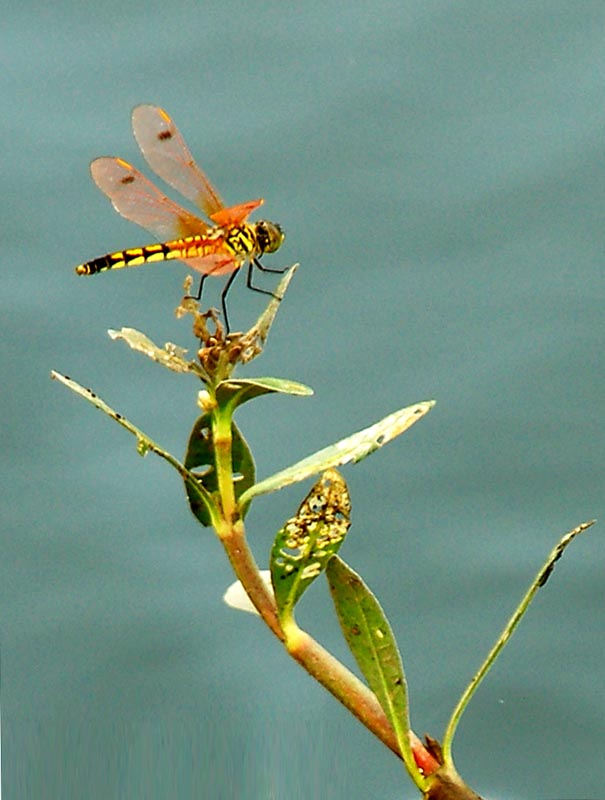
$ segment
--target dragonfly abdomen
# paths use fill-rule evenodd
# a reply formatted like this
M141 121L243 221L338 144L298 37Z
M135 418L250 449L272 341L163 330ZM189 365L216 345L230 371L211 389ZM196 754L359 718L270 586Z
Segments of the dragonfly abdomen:
M107 270L138 266L142 264L157 261L164 261L171 257L171 249L168 244L159 243L152 245L113 252L77 266L75 270L78 275L93 275Z
M253 257L257 249L257 241L253 226L246 224L223 229L219 227L209 230L205 235L194 235L171 241L113 252L77 266L75 270L78 275L91 275L110 270L139 266L146 263L198 258L221 253L239 259Z

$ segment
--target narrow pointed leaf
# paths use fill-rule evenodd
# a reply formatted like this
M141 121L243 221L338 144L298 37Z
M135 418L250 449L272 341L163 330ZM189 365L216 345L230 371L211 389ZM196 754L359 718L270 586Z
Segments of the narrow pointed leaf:
M253 327L241 338L242 349L237 359L242 363L248 363L255 358L262 352L281 302L299 264L295 264L287 270L274 291L271 299Z
M259 317L254 327L257 329L260 340L264 343L275 318L281 302L297 269L300 264L293 264L285 273L273 293L273 296L266 308Z
M103 412L136 437L137 451L141 456L145 456L148 452L152 452L164 459L180 474L187 486L193 501L197 502L200 508L205 508L209 517L209 512L213 507L213 499L202 484L198 481L190 471L173 456L158 445L148 436L122 415L113 409L91 390L84 387L72 379L53 370L50 376L55 380L59 381Z
M346 640L363 674L396 732L403 759L413 779L423 780L414 761L410 743L410 728L406 680L400 655L394 635L386 617L377 599L358 574L337 556L333 556L328 563L326 574L338 618Z
M452 743L455 732L462 715L473 695L501 653L524 616L538 590L544 586L552 573L557 562L561 557L568 546L577 536L592 526L596 520L590 520L579 525L562 537L543 564L491 650L463 693L456 706L448 723L443 740L443 749L444 763L452 765Z
M290 617L296 604L304 592L325 568L330 557L339 550L350 525L350 499L345 481L336 470L327 470L313 487L299 508L297 514L286 522L277 535L271 551L270 568L279 617L282 623Z
M435 405L434 401L426 401L402 409L392 414L375 424L311 455L293 465L254 485L241 495L240 501L243 506L247 505L254 497L278 490L290 484L309 478L325 470L351 462L358 462L397 436L404 432L427 413Z
M195 423L190 435L184 466L195 474L198 484L202 486L208 494L212 495L219 490L215 465L215 457L210 414L203 414ZM236 499L255 482L255 467L253 457L245 440L234 422L232 422L232 459ZM211 518L206 505L199 500L198 492L192 491L189 481L184 481L191 511L206 528L212 524Z

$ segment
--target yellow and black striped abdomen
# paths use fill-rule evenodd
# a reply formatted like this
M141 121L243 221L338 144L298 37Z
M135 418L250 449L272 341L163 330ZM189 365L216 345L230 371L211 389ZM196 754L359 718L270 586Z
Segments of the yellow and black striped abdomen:
M75 270L78 275L91 275L108 270L138 266L147 263L186 258L192 258L206 255L216 252L220 245L216 237L198 235L162 243L157 243L145 246L114 252L77 266Z
M75 270L78 275L91 275L108 270L121 268L135 266L153 261L165 261L168 257L169 249L167 244L157 244L150 246L135 248L114 252L77 266Z
M255 255L257 251L257 243L254 226L246 224L224 228L216 227L201 235L196 235L161 243L155 243L150 245L113 252L77 266L75 270L78 275L91 275L109 270L137 266L147 263L164 261L168 260L197 258L215 254L224 254L242 261Z

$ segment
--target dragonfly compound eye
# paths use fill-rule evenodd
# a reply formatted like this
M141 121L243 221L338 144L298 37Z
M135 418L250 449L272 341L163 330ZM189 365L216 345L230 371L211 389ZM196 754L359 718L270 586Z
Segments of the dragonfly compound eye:
M272 253L278 250L283 243L285 235L280 226L276 223L268 221L259 221L256 225L256 230L257 242L260 250L264 253Z

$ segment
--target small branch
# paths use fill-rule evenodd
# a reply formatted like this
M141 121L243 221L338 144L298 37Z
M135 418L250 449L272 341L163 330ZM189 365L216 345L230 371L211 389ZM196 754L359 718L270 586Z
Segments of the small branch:
M539 588L545 585L557 562L566 548L576 536L592 526L596 520L591 520L581 524L565 535L554 548L537 574L528 590L506 625L503 631L478 671L472 679L462 695L450 719L445 733L442 747L445 765L452 765L452 742L455 731L462 715L470 699L508 641L524 615Z

